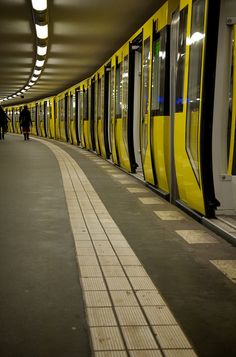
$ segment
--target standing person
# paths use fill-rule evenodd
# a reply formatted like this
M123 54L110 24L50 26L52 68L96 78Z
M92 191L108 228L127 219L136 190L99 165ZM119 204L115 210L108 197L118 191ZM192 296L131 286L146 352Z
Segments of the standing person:
M24 105L24 109L21 111L19 120L21 128L24 135L24 140L29 140L29 137L30 127L32 124L32 122L30 112L28 109L27 105Z
M4 141L4 134L7 126L7 122L8 118L2 106L0 106L0 140L3 139Z

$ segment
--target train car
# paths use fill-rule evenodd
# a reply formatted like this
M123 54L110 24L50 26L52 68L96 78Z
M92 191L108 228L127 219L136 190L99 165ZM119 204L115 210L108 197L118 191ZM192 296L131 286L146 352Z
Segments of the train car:
M38 134L37 118L36 111L36 106L35 102L33 102L29 104L29 108L31 115L32 124L31 129L31 134L37 136Z
M236 5L235 1L229 0L221 1L218 40L218 49L216 59L217 63L216 68L216 80L215 84L213 132L212 158L213 166L213 171L215 194L221 205L217 209L216 214L222 220L230 220L231 225L236 226L236 219L235 215L236 209L236 147L235 143L236 113L236 17Z
M94 76L95 80L95 107L94 130L96 153L106 159L110 158L109 132L110 114L109 110L110 106L110 62L101 67Z
M52 98L39 100L35 106L36 135L47 136L76 144L88 150L94 151L106 159L111 155L113 163L128 172L141 174L144 180L161 194L171 201L194 213L213 218L218 204L214 190L217 184L219 196L223 196L216 177L220 177L220 171L212 161L212 133L214 144L216 140L212 130L216 114L213 116L214 102L214 82L216 66L217 32L219 21L219 0L169 0L109 59L90 77ZM235 127L235 84L236 72L234 42L236 30L233 23L228 47L231 52L230 72L227 84L231 91L231 111L227 133L228 149L227 154L228 159L227 174L221 174L228 186L236 169L236 151L234 147ZM13 128L18 133L16 111L19 106L13 108ZM230 0L226 3L233 7Z
M68 128L68 138L70 143L74 145L76 145L79 143L78 136L78 127L77 123L78 123L77 119L76 102L76 88L75 86L71 88L70 88L68 92L67 101L68 101L67 108Z

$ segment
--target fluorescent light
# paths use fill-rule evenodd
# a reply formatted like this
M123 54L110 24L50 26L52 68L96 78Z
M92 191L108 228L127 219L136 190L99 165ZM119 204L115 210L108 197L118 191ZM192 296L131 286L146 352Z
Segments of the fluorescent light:
M43 11L47 9L47 0L31 0L32 2L32 6L34 10L39 11Z
M25 88L27 91L30 87L31 86L26 86Z
M38 60L37 59L35 66L38 67L42 67L44 64L45 60L40 60L42 61Z
M8 99L12 99L11 95L9 98L8 96Z
M31 79L31 81L35 82L36 80L37 82L38 77L34 77L34 75Z
M36 27L36 33L38 38L41 39L46 39L48 36L48 25L44 25L42 26L37 24L35 25Z
M21 90L22 94L23 93L27 91L24 89Z
M21 95L21 92L18 92L17 94L18 96Z
M18 95L14 94L13 97L14 98Z
M37 70L35 68L34 72L34 75L39 75L40 74L42 70Z
M30 86L34 85L35 83L31 81L27 84Z
M37 46L37 54L41 56L47 55L46 54L47 50L47 46L43 47L39 46Z

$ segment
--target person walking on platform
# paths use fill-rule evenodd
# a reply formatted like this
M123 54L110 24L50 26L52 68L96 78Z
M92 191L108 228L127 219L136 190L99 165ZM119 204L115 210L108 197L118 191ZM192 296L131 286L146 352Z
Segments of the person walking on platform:
M7 130L7 122L8 118L10 120L7 116L7 115L4 110L2 106L0 106L0 140L3 139L4 141L4 135Z
M24 135L24 140L29 140L30 127L32 124L32 122L30 112L28 109L27 105L24 105L24 109L21 111L19 120L21 129Z

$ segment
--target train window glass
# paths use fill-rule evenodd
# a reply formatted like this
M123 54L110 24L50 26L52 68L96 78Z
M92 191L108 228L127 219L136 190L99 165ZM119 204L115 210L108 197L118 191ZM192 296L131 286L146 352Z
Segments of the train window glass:
M101 107L100 114L102 119L104 119L104 76L102 76L101 79L101 104L100 102Z
M123 119L127 119L128 117L128 75L129 77L128 68L129 64L128 57L127 55L124 59L123 74L122 74L123 92Z
M148 118L149 96L149 82L150 60L150 37L144 41L143 56L143 72L142 93L142 155L146 155L145 154L147 148L148 136Z
M128 151L128 90L129 70L129 60L127 55L124 59L123 72L122 78L123 86L123 116L122 133L124 142L126 149L127 153Z
M184 80L185 67L186 47L186 39L187 23L188 7L186 6L185 8L180 11L179 24L179 31L177 49L177 63L176 68L177 66L176 83L176 106L175 110L178 114L178 112L183 112Z
M114 67L112 67L111 70L111 118L114 118L115 116L115 89L114 82L115 84L114 79Z
M101 116L101 78L99 78L98 81L98 99L97 112L97 116L100 120Z
M159 34L155 34L153 44L153 55L152 78L152 102L151 104L152 116L157 115L168 115L168 104L169 98L167 90L168 88L168 81L166 77L167 49L167 30L165 27Z
M72 108L72 120L75 120L76 114L76 97L74 93L71 98Z
M143 117L148 113L149 97L149 79L150 59L150 38L149 38L144 41L144 48L143 71Z
M199 181L199 139L198 135L199 131L199 125L201 94L201 84L202 62L203 41L205 36L204 31L205 0L197 0L193 2L191 31L191 37L187 39L187 44L190 48L189 67L188 89L187 102L187 151L197 180Z
M88 90L86 89L83 94L83 120L88 120Z
M121 118L122 114L122 77L121 79L122 73L122 63L118 64L117 63L116 72L116 102L115 100L116 106L116 110L115 115L116 113L116 118Z
M234 129L235 124L233 123L234 103L234 81L235 65L234 67L235 59L235 42L234 38L235 38L234 30L232 34L231 47L231 64L230 68L229 97L228 118L227 139L227 152L228 174L235 175L236 175L236 154L235 133L235 127Z

